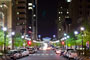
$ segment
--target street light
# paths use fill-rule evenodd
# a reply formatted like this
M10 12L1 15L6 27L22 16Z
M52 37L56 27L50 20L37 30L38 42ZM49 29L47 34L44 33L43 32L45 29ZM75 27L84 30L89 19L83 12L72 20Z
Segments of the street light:
M4 35L4 53L6 53L6 34L7 28L5 27L3 27Z
M80 30L83 31L86 29L83 27L81 27Z
M74 31L75 36L76 35L79 34L78 31ZM75 50L77 47L76 41L75 40Z
M82 51L83 49L83 32L85 29L86 28L82 27L79 29L81 30L82 40Z
M65 34L64 32L64 36L67 36L66 32Z
M78 33L78 31L74 31L74 34L77 35Z
M15 32L10 33L13 35L15 35Z
M21 36L22 40L24 37L25 36Z
M70 36L67 36L67 38L70 38Z

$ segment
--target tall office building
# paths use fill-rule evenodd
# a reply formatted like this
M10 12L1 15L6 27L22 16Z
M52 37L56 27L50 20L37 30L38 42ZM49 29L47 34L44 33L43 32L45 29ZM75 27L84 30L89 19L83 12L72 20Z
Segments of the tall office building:
M63 36L64 33L68 33L69 31L71 21L70 23L67 22L71 20L69 16L69 5L71 1L72 0L58 0L58 8L57 21L58 29L57 27L58 33L57 32L58 36L58 40L59 39Z
M27 6L26 3L27 5L27 0L14 0L13 3L13 17L15 24L14 23L15 27L16 33L21 33L22 35L26 34L26 23L27 18L26 14L27 16L27 11L26 10Z
M27 12L28 16L28 19L27 22L28 20L27 25L28 29L27 27L27 32L30 36L32 40L37 40L37 0L28 0L28 14Z
M82 25L86 23L84 22L88 22L89 25L90 23L90 0L72 0L72 2L70 4L70 9L69 7L70 11L70 16L72 19L72 23L71 28L72 32L73 30L77 30L81 27L79 26L84 26Z

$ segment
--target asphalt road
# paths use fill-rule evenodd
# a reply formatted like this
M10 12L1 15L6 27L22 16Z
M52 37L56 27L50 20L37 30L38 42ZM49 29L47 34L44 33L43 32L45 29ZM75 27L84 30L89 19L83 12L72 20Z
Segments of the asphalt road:
M30 54L29 56L21 58L22 59L17 59L20 60L67 60L67 59L63 57L56 54L55 53L54 51L38 51L38 52L34 54Z

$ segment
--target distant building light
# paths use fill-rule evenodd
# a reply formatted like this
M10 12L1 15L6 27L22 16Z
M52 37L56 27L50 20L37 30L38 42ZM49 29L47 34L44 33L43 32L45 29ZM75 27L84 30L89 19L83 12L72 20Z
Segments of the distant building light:
M28 3L28 6L32 6L32 3Z
M36 17L35 13L33 16Z
M60 19L59 20L60 22Z
M33 5L33 8L35 8L35 5Z
M54 39L56 36L57 35L53 35Z
M69 16L65 16L65 18L69 18Z
M33 28L31 27L30 25L29 29Z
M60 16L59 19L61 18Z
M66 13L69 14L69 12Z
M1 8L4 6L0 5Z
M73 0L67 0L67 2L71 2Z
M19 12L17 12L17 15L19 15Z
M60 12L59 13L60 15Z
M60 8L62 8L61 6Z
M61 31L60 27L59 30L60 31Z
M63 12L60 13L63 14Z
M32 10L32 7L28 7L29 10Z

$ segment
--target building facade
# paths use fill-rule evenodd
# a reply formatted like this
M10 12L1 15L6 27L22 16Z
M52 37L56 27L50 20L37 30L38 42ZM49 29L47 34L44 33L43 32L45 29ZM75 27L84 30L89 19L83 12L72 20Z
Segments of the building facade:
M70 31L79 30L81 25L82 26L86 23L84 22L88 22L89 25L90 23L90 0L72 0L72 2L71 2L69 7L70 11L70 16L72 19L72 23L71 28L72 30Z
M58 9L57 20L57 24L58 28L57 26L58 34L57 32L58 36L58 40L59 39L65 34L63 33L68 33L69 31L71 22L68 21L70 21L69 12L69 5L71 1L71 0L70 1L66 0L58 0ZM69 22L69 23L68 24L68 22Z
M21 33L23 36L26 32L26 28L27 16L27 9L26 11L27 6L26 3L27 5L27 0L14 0L13 3L13 17L15 24L12 24L16 27L15 28L16 33Z

